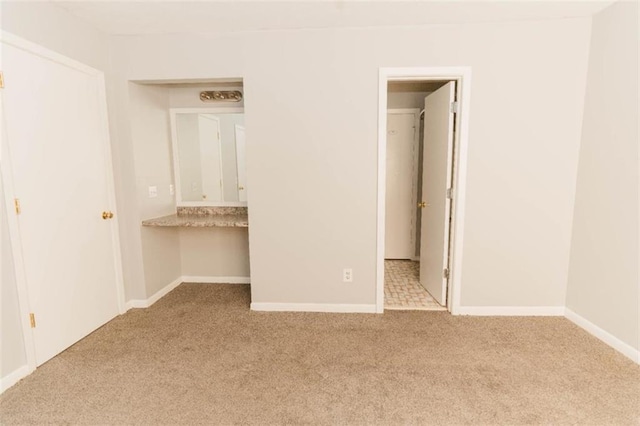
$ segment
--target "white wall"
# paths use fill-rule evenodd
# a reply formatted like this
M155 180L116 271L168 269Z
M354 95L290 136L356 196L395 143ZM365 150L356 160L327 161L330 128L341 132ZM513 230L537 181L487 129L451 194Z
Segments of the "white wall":
M138 196L137 202L139 207L138 225L141 240L145 290L146 297L151 296L181 276L180 257L180 246L178 230L173 228L146 228L141 226L141 220L172 214L176 211L175 197L170 192L169 186L174 182L173 177L169 112L170 102L169 89L161 86L145 85L129 83L130 120L131 136L135 158L136 185ZM149 199L148 186L157 186L158 196Z
M639 172L638 167L638 2L618 2L594 17L579 164L574 216L569 280L566 304L569 309L634 348L639 350L639 281L638 262L639 256L638 239L640 211L638 205Z
M114 62L123 68L122 78L139 80L244 77L248 167L252 296L254 302L291 302L374 304L375 296L377 81L380 66L473 66L467 211L464 254L462 304L473 306L563 306L565 299L571 224L590 31L590 18L430 27L251 32L222 35L181 35L114 37ZM346 285L340 280L343 267L354 269L354 282Z
M27 363L21 324L15 274L10 237L8 230L7 213L2 183L0 182L0 245L1 262L0 269L1 273L0 290L0 378L3 378L17 370Z
M250 277L249 260L249 244L247 228L181 228L180 232L181 266L183 276L214 277Z

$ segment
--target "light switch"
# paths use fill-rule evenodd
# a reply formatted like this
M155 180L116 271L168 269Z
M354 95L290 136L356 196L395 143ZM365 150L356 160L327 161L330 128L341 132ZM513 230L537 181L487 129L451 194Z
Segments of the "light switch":
M170 195L174 195L175 193L175 188L173 184L171 184L170 183L169 188Z
M148 194L149 198L155 198L159 195L158 194L157 186L149 186L148 189Z

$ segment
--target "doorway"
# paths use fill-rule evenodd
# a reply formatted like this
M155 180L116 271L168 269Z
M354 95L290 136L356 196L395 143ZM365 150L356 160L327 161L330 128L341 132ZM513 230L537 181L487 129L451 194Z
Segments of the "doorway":
M470 68L387 69L380 69L378 169L377 308L377 313L388 309L408 309L447 310L455 314L459 305L462 238L462 227L464 220L464 205L470 73Z

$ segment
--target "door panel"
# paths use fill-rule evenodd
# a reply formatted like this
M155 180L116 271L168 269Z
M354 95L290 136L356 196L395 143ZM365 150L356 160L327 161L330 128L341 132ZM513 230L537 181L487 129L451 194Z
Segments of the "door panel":
M412 242L412 219L414 212L413 190L414 162L415 115L411 113L388 113L387 118L387 146L386 169L386 202L385 225L385 259L412 259L415 251Z
M422 201L425 203L421 215L420 282L435 299L442 305L446 305L447 281L443 273L448 263L450 201L447 197L447 190L451 185L453 141L454 115L451 111L451 104L455 99L455 82L450 82L425 98L424 131L424 147L422 189Z
M235 125L236 158L237 174L237 182L239 201L242 202L247 202L247 193L246 170L246 156L245 152L246 148L245 135L245 127L240 125Z
M117 278L112 233L113 221L102 219L102 211L114 211L109 202L102 111L99 78L7 44L2 43L5 87L2 91L7 139L10 156L15 196L20 199L22 211L18 218L19 234L22 244L25 273L30 309L35 314L37 327L33 329L36 350L36 363L40 365L111 319L118 314Z

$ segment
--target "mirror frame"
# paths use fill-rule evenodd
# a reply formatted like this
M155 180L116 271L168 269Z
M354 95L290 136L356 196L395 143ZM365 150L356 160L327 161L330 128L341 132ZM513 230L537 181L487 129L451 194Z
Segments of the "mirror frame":
M234 201L182 201L179 157L177 128L176 123L176 115L179 114L201 113L208 114L233 114L244 113L244 107L205 107L199 108L169 108L172 145L173 171L174 177L175 201L177 207L246 207L248 202Z

